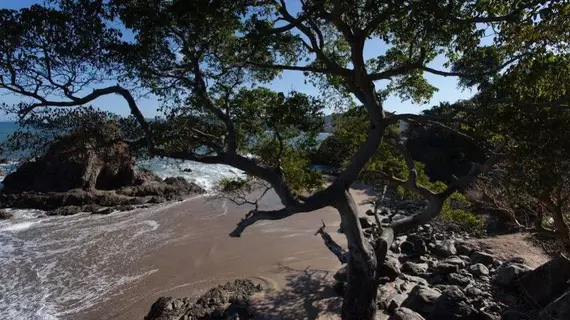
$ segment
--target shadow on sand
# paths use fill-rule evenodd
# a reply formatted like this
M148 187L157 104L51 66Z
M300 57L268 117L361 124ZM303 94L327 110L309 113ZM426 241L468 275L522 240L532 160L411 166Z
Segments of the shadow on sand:
M336 295L332 287L331 275L329 271L305 269L306 270L298 270L283 266L279 266L279 272L287 273L286 280L283 287L276 290L271 290L265 294L261 301L254 302L253 311L258 316L254 319L273 320L310 320L341 319L336 315L340 314L342 299Z

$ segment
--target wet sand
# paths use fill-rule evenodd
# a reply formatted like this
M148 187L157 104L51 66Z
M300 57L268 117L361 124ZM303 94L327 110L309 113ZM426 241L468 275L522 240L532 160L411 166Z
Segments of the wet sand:
M285 319L312 319L324 308L338 308L338 302L322 304L332 296L330 290L323 287L340 266L338 260L326 249L320 237L314 235L323 220L334 239L344 245L346 240L343 235L336 232L340 222L339 214L331 207L309 213L299 214L284 220L272 221L261 221L245 230L241 238L232 238L228 236L236 224L247 213L248 208L237 206L228 201L204 197L172 205L152 215L159 225L153 232L160 235L168 234L158 244L139 250L128 265L117 263L122 273L152 272L134 282L118 287L108 294L108 298L92 307L79 313L69 315L68 319L143 319L153 302L160 296L184 297L198 295L212 286L239 278L249 278L263 283L270 288L269 293L255 307L267 314ZM278 208L276 196L269 194L262 202L263 208ZM368 197L365 191L352 190L358 204ZM309 294L308 299L298 298ZM105 263L113 264L112 260Z

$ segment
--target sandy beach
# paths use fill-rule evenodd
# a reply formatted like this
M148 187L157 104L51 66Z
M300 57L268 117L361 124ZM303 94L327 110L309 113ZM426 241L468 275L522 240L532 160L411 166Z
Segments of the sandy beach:
M161 296L185 297L198 295L212 286L238 278L250 278L265 284L271 292L256 306L267 314L285 319L309 319L320 313L318 300L330 298L329 291L321 288L321 284L326 283L340 266L338 260L325 248L320 237L313 235L324 220L332 236L340 243L346 243L343 235L336 232L340 222L339 214L332 208L325 208L314 212L297 215L285 220L258 223L246 230L241 238L232 238L227 235L248 210L244 207L239 207L227 201L205 197L171 205L154 214L160 226L152 232L159 234L164 233L170 234L162 243L152 246L137 255L126 268L136 270L154 270L147 275L127 285L120 286L108 294L109 298L78 314L70 314L68 319L142 319L156 299ZM270 194L263 200L263 206L269 208L278 206L276 196ZM368 197L364 191L352 190L358 204ZM310 301L298 298L310 292ZM121 269L116 272L126 272L130 270ZM106 262L112 265L115 261Z

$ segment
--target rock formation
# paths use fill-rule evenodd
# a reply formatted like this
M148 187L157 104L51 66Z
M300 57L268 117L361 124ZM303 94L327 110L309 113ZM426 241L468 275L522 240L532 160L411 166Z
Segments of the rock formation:
M101 134L89 135L80 131L64 137L51 144L44 155L40 158L23 163L16 171L6 176L3 182L4 188L0 194L0 201L4 207L44 209L50 214L65 215L88 211L98 213L103 212L100 207L112 207L119 206L123 209L146 203L155 203L177 199L189 194L204 193L204 189L181 178L170 178L163 180L151 172L135 168L136 154L126 143L118 139L117 127L111 124L100 130Z

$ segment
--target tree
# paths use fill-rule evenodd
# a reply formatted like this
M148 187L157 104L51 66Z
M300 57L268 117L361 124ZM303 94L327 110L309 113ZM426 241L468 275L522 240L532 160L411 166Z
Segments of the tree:
M428 100L436 89L424 77L424 73L446 76L462 75L465 82L486 79L525 56L544 54L544 48L563 49L567 39L568 9L562 1L510 0L500 2L478 1L416 1L410 2L367 0L303 0L295 6L282 0L195 1L125 0L53 0L50 7L33 6L20 11L2 10L0 16L3 37L0 41L0 88L24 98L19 105L6 107L23 119L40 109L82 106L102 96L114 94L124 98L142 133L140 140L151 155L230 165L270 184L281 200L284 208L274 211L252 210L230 235L239 237L247 227L261 220L278 220L331 205L339 211L348 243L348 284L342 310L342 319L373 319L376 311L378 269L394 236L438 215L445 199L480 173L488 170L499 155L493 152L485 163L473 166L469 173L437 193L418 185L415 164L403 150L408 172L407 181L383 172L378 173L430 199L426 209L420 214L395 222L383 230L374 248L364 238L358 218L358 209L349 192L350 187L382 144L387 130L400 120L433 121L431 117L406 114L387 116L383 107L383 100L392 93L419 102ZM301 71L326 94L327 104L357 99L366 111L366 136L338 177L325 188L317 188L314 173L300 155L311 146L317 126L312 119L320 119L323 102L300 93L278 94L257 86L278 76L283 71ZM165 119L150 123L145 119L134 97L141 90L159 96L163 103ZM386 51L371 59L365 59L364 48L372 38L386 43ZM442 56L451 70L436 70L429 63ZM495 33L491 45L480 44L488 32ZM118 23L134 37L130 38L112 27ZM304 131L303 140L292 143L293 136ZM246 151L253 151L253 157L245 157Z
M508 214L518 226L542 228L543 213L553 218L556 231L566 250L570 250L570 230L569 226L570 192L570 163L568 159L570 134L565 125L570 121L568 74L570 70L570 54L557 54L553 52L544 55L523 60L506 74L498 76L495 80L485 85L477 96L467 103L454 107L461 112L465 123L481 134L481 138L487 141L502 140L506 142L504 151L505 155L499 165L477 190L483 203L487 206ZM531 212L535 217L533 222L521 224L516 217Z

